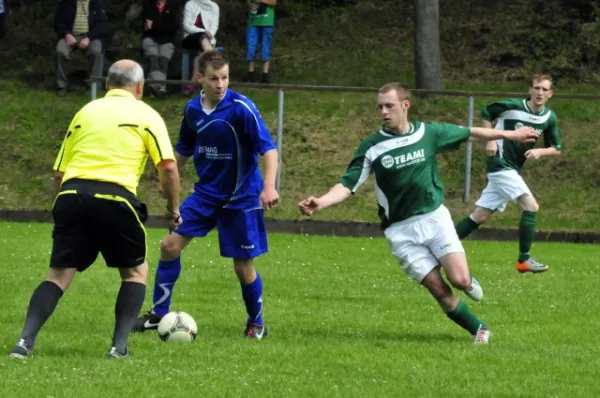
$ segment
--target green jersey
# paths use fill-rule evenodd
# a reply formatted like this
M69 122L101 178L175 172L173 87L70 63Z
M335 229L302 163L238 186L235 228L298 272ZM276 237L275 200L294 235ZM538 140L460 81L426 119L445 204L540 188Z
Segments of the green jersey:
M412 122L408 134L398 135L382 129L362 141L340 182L354 193L366 180L372 172L375 176L375 192L382 228L416 215L425 214L435 210L443 204L444 188L439 173L436 156L439 152L449 149L455 149L470 137L470 128L448 124Z
M251 11L249 12L248 23L252 26L267 27L271 27L275 25L275 7L262 3L257 0L251 0L259 7L255 12Z
M528 126L534 129L539 136L543 136L545 147L553 147L558 150L562 150L562 143L558 131L558 123L556 115L553 111L545 107L542 111L536 113L531 110L527 104L527 99L508 99L490 104L483 109L481 115L483 119L491 122L497 120L496 128L503 130L515 130L524 126ZM519 172L525 163L525 153L535 147L535 143L523 143L506 140L498 140L498 150L496 155L487 158L487 173L495 172L508 169L513 169Z

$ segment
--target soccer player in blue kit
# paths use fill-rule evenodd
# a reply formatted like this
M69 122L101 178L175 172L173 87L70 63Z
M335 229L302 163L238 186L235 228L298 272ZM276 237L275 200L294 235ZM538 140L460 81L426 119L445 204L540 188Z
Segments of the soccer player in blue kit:
M151 329L156 329L161 318L169 311L174 285L180 273L181 263L180 254L194 237L203 237L216 226L218 231L221 256L233 259L234 269L239 279L248 316L244 336L260 340L268 334L262 318L262 284L260 275L254 267L254 258L268 251L266 231L264 221L264 210L274 206L279 198L275 185L278 157L275 145L266 126L253 102L244 96L229 89L229 61L225 55L217 51L207 51L199 58L197 79L203 89L200 95L189 101L185 108L179 139L175 147L175 156L180 169L191 156L199 178L194 187L194 191L183 203L180 210L182 222L174 231L163 238L160 245L161 255L156 274L153 298L153 308L136 320L133 331L140 332ZM264 156L264 184L259 167L259 155Z

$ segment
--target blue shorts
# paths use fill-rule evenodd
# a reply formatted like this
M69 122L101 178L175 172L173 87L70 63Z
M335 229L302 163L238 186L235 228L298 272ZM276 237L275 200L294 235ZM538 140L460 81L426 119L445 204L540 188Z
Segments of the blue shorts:
M247 60L250 61L254 60L256 55L258 45L260 40L261 48L261 61L267 61L271 59L271 51L274 29L274 27L270 26L265 27L248 25L246 38L247 42Z
M267 239L263 209L235 210L220 207L208 203L198 195L194 193L186 198L181 207L180 212L183 222L174 232L180 235L188 237L205 237L216 225L218 232L221 256L238 259L252 259L268 251Z

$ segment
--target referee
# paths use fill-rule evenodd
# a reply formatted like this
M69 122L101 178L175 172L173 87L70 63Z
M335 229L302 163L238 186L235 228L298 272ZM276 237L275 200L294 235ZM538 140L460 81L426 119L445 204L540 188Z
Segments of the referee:
M167 200L167 220L171 231L181 223L179 212L179 175L167 129L160 115L142 101L144 82L143 70L135 61L119 60L110 67L106 83L108 92L105 97L88 103L74 116L54 165L56 199L52 210L54 222L52 250L48 277L35 290L30 300L24 328L18 341L9 355L15 358L30 358L39 331L55 309L58 302L71 283L77 271L85 271L101 253L108 267L119 269L122 280L115 307L115 326L112 343L107 358L128 358L127 337L144 301L148 268L146 261L146 234L143 223L147 218L146 206L137 199L136 190L149 154L158 171L161 189Z

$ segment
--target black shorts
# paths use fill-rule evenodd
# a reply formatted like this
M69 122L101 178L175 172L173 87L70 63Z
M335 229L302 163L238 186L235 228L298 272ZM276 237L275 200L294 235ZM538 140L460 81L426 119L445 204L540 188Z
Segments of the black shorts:
M137 200L136 196L119 185L111 183L75 179L64 182L53 208L54 229L50 268L76 268L82 272L94 263L99 253L101 253L108 267L123 268L131 268L144 264L146 253L146 234L143 224L147 218L147 210L145 205Z
M182 44L182 48L186 50L197 51L201 52L203 49L201 45L201 41L205 38L210 41L207 34L203 32L197 32L199 33L194 33L187 36L183 39Z

